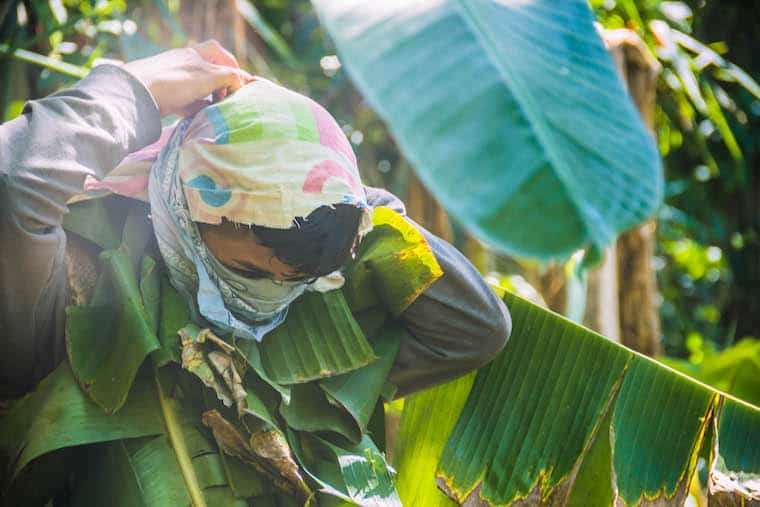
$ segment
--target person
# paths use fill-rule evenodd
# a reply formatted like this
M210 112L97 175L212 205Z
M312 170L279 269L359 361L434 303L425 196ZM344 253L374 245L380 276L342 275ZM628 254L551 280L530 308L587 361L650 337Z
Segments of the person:
M321 182L312 193L305 182L285 213L276 206L263 207L249 184L242 196L209 186L208 173L182 175L181 191L165 191L161 183L181 181L175 175L180 154L190 146L201 161L213 157L213 149L225 149L233 158L252 156L230 142L219 146L202 142L192 143L193 133L209 127L192 114L227 104L242 90L266 90L269 84L240 70L233 56L212 40L192 47L172 50L124 65L100 65L76 85L45 98L29 102L19 117L0 126L0 344L0 399L14 398L29 390L65 357L64 320L67 291L65 268L66 235L61 225L70 198L82 192L86 178L101 180L127 156L159 140L162 115L186 115L150 172L151 213L158 242L173 284L185 292L198 317L248 329L256 340L274 326L284 307L318 278L330 279L351 254L362 231L366 232L366 210L385 205L405 216L404 204L390 192L357 184L351 171L341 178L329 178L342 168L323 168ZM407 218L426 238L444 273L400 315L411 336L402 343L390 376L399 397L453 379L489 362L504 347L512 326L507 308L468 261L455 248ZM332 157L344 167L353 154L342 132L332 142ZM256 216L215 211L218 198L235 200ZM274 289L277 304L264 311ZM181 278L188 268L194 274L189 283ZM234 176L249 160L225 173ZM239 285L244 284L252 293L240 294ZM272 176L263 169L256 174L264 178ZM348 200L336 202L336 194Z

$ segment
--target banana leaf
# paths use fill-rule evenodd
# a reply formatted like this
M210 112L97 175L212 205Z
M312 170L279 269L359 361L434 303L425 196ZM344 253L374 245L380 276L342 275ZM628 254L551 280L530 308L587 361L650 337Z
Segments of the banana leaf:
M105 250L100 254L102 265L98 291L94 299L97 304L93 306L68 307L66 311L66 334L67 350L72 370L83 389L107 412L114 412L122 406L140 366L148 355L162 348L156 334L158 326L158 283L155 272L155 260L143 254L152 233L146 209L141 203L133 205L127 209L123 227L121 244L116 248ZM117 222L113 217L121 211L121 201L115 201L100 218L108 224ZM85 214L81 220L74 220L77 224L87 223L93 231L106 230L107 226L95 226L96 220ZM95 208L101 200L83 202L76 210ZM142 279L138 283L137 270L143 258ZM166 362L171 358L164 352L159 362Z
M156 376L167 434L154 437L113 441L105 445L89 447L86 459L86 465L78 476L78 482L74 488L72 505L137 505L154 506L199 505L239 507L248 505L245 498L272 494L272 488L250 467L230 459L227 463L212 437L199 428L197 414L189 410L192 406L166 396L165 392L170 375L165 371ZM236 487L231 486L233 476Z
M419 294L443 274L439 265L422 234L399 214L387 207L377 207L372 214L373 229L361 243L356 251L356 260L347 269L346 282L344 292L353 312L357 312L380 305L397 317L417 298Z
M386 120L400 146L425 185L458 220L483 239L510 254L544 259L564 257L591 243L599 252L620 232L640 222L654 212L663 197L663 176L658 152L626 90L593 24L594 17L585 0L549 1L440 0L436 1L313 0L317 13L335 43L344 67L375 110Z
M365 507L398 507L402 505L395 488L393 477L394 473L387 465L383 456L369 437L365 436L357 445L337 445L310 433L298 434L289 430L288 439L294 451L307 472L320 487L320 491L348 503ZM324 499L331 504L330 499Z
M357 442L361 440L361 430L348 412L340 407L332 407L326 393L315 383L298 384L293 387L290 403L282 403L280 407L280 413L289 427L299 431L308 432L325 432L341 436L352 442Z
M433 478L444 447L470 392L475 376L475 371L465 376L451 382L412 395L405 400L398 433L393 463L401 472L398 477L399 494L406 504L418 507L451 507L457 504L437 488Z
M387 377L406 331L399 324L389 324L380 333L373 344L380 359L370 365L339 376L324 379L318 383L311 383L293 386L290 402L283 401L280 407L280 413L291 428L301 431L318 432L327 432L342 437L355 444L360 443L385 387Z
M329 376L339 375L365 366L377 359L358 324L353 317L341 291L336 290L325 293L306 293L289 307L287 320L266 336L260 346L262 361L269 377L275 382L283 385L302 383Z
M126 253L120 250L111 250L102 255L114 298L108 305L81 307L68 307L66 314L66 332L67 348L73 371L84 390L107 412L113 412L119 409L125 401L131 385L139 367L150 353L160 348L151 320L142 303L142 298L131 263Z
M64 217L63 225L66 231L74 233L94 243L104 249L117 249L121 243L121 234L128 211L131 205L129 201L118 198L107 199L93 199L75 203L69 207L69 212Z
M189 310L185 301L180 295L172 286L167 276L162 276L160 280L160 308L159 313L160 317L157 334L162 349L171 359L174 363L181 363L180 350L181 349L178 332L183 327L190 321Z
M9 459L10 477L17 474L34 459L58 449L121 439L160 435L165 433L158 401L153 385L145 375L139 375L133 385L132 394L117 414L107 414L82 391L74 378L68 363L64 362L52 373L40 382L36 389L25 396L15 404L9 414L0 419L0 447Z
M430 469L431 456L441 453L436 476L439 487L458 503L470 505L616 505L683 504L703 445L713 423L717 437L710 469L715 482L744 500L755 498L759 470L760 442L754 437L760 430L760 409L713 390L650 359L626 349L547 310L507 293L504 297L513 317L513 334L503 352L488 366L479 371L463 408L430 413L444 422L458 416L457 422L447 439L441 435L429 436L429 419L417 415L414 399L401 422L404 446L422 446L425 452L400 454L399 474L420 478L418 469ZM432 485L432 477L425 486L410 487L402 481L402 499L409 503L417 492ZM440 499L431 505L446 505Z
M707 353L700 364L694 364L686 360L665 357L659 358L661 362L715 388L755 405L760 405L760 340L747 338L718 353Z
M360 432L364 434L375 410L376 405L381 396L401 343L408 333L401 325L394 323L384 327L379 336L372 342L379 359L368 366L340 376L324 379L318 383L332 404L338 404L350 414Z
M264 505L291 501L277 491L288 490L287 473L298 475L295 462L288 473L286 448L277 448L275 436L298 432L322 458L311 473L327 475L311 481L337 486L326 491L339 499L363 505L398 505L394 474L366 432L381 395L390 393L386 380L405 330L389 316L400 311L440 275L440 269L423 237L392 210L381 211L376 218L376 230L366 238L365 249L352 265L362 282L351 285L356 293L373 294L373 304L353 311L340 291L308 295L296 304L283 327L289 334L259 346L254 342L215 337L204 345L199 328L190 324L187 308L149 253L150 230L143 205L127 206L118 198L76 203L72 228L103 248L100 280L91 306L68 308L67 346L70 360L43 381L36 391L16 404L12 412L0 422L3 432L0 442L5 460L4 484L20 494L21 503L43 504L64 487L73 505L241 505L251 500ZM236 394L237 412L221 405L206 387L225 387ZM184 355L187 344L209 368L204 372L187 367ZM122 229L104 240L97 235L110 228ZM386 303L388 296L400 296L401 303ZM308 485L301 486L302 500L310 494ZM55 462L75 464L56 471ZM371 342L365 338L363 328L373 336ZM219 357L230 359L225 368ZM227 370L237 364L234 376ZM323 496L326 505L336 501Z
M760 409L727 396L721 405L718 417L714 419L718 437L713 444L708 484L709 500L719 506L728 505L760 505L760 446L758 442L760 423Z

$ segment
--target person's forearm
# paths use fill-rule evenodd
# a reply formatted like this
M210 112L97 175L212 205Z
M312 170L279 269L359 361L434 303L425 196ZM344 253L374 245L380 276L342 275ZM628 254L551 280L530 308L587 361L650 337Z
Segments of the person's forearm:
M160 133L160 118L157 107L150 93L140 81L119 67L108 65L93 69L89 76L72 87L45 98L28 103L22 115L0 127L0 173L5 181L8 200L3 211L12 215L12 219L29 232L42 231L60 225L69 198L82 191L84 180L89 175L99 178L116 166L127 154L155 141Z

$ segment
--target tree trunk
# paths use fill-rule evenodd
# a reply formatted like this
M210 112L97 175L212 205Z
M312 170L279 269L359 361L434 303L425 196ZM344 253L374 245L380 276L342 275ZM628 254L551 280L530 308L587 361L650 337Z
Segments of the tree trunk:
M621 328L619 300L617 253L617 246L613 245L605 251L603 263L588 274L586 305L584 315L584 325L594 330L617 343L621 343Z
M617 285L621 343L641 353L652 356L661 353L658 292L653 261L656 242L656 226L653 219L621 235L617 243ZM630 94L649 128L653 130L656 87L656 79L660 65L655 61L642 41L632 30L604 30L604 40L626 84Z
M239 62L245 61L247 54L247 28L244 21L237 10L236 0L199 0L192 2L182 2L179 13L183 26L188 28L187 34L192 44L210 39L216 39L226 48L234 53Z

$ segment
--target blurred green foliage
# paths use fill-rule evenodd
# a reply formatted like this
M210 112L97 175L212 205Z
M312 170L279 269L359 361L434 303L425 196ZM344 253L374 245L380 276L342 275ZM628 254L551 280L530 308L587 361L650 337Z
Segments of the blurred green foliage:
M695 360L693 336L699 336L706 350L720 350L746 335L760 335L760 184L755 173L760 164L760 99L750 76L757 77L760 66L754 34L760 33L760 19L751 5L741 0L692 0L681 2L654 0L590 0L603 26L608 28L627 27L637 31L663 66L658 85L656 132L667 170L667 200L659 215L657 268L662 298L663 343L668 354ZM357 153L363 177L368 184L388 187L403 197L410 169L382 122L350 83L308 0L239 0L235 1L143 0L16 0L0 4L0 112L5 121L19 114L26 99L41 97L76 81L76 77L54 70L56 61L89 68L104 58L131 60L169 48L213 37L237 54L243 67L312 96L331 111L343 127ZM24 49L48 59L32 64L10 56L15 49Z
M690 351L690 356L688 360L665 358L659 359L664 363L705 383L760 407L760 340L752 339L745 339L734 345L720 352L715 351L709 342L705 342L698 333L694 332L687 337L686 343Z
M658 255L655 261L662 298L661 311L664 349L668 355L694 358L690 338L699 335L712 350L727 347L740 337L760 335L760 214L757 207L760 185L756 172L760 164L760 88L754 80L760 73L760 65L754 54L758 48L755 35L760 29L756 8L742 1L591 0L602 25L611 28L627 27L636 30L663 67L658 82L655 129L667 172L666 203L658 217Z

